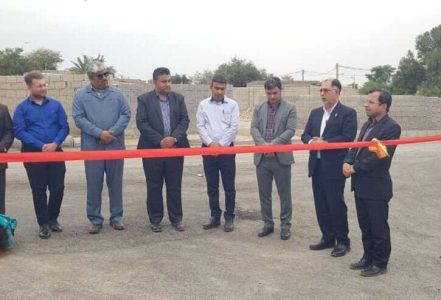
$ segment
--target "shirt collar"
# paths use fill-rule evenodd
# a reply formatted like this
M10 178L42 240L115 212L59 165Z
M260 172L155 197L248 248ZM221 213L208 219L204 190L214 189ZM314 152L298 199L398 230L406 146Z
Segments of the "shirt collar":
M330 111L328 113L328 111L325 107L324 105L323 108L323 109L325 113L331 114L332 112L338 104L339 102L338 100L332 107Z
M227 103L225 96L221 101L218 101L223 104L223 103ZM210 102L217 103L219 103L213 99L213 97L211 97Z
M161 100L160 98L160 94L155 90L155 93L158 99L158 100L163 101L168 101L169 97L169 94L166 95L166 99L165 100Z
M29 96L28 99L29 103L37 105L31 96ZM46 104L49 100L50 99L46 96L42 98L44 99L43 100L42 105Z

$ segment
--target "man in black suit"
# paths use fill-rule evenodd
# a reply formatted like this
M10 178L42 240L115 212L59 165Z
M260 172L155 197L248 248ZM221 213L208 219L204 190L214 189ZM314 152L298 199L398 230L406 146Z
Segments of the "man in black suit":
M13 142L14 137L13 132L13 126L10 114L7 106L0 104L0 152L3 153L7 152ZM6 173L7 163L0 163L0 214L5 214L5 195L6 177Z
M169 69L161 67L154 70L153 74L154 90L139 96L136 117L137 126L141 134L138 143L138 149L153 149L186 148L190 147L186 132L190 123L183 95L171 91L171 77ZM184 231L182 220L183 215L182 210L181 191L184 157L176 157L172 158L143 158L143 166L147 184L147 209L152 231L157 233L162 231L161 222L163 218L163 203L162 188L165 179L167 207L170 222L177 231Z
M375 153L371 152L366 148L355 148L350 150L343 165L343 172L346 177L352 176L352 189L354 193L358 220L361 231L364 251L363 257L357 262L350 265L350 269L361 270L361 275L366 277L375 276L386 272L391 251L390 232L388 221L389 202L393 195L391 177L389 171L396 146L387 146L389 156L382 159L377 157ZM401 132L401 128L388 114L392 101L391 95L386 91L375 89L368 94L365 104L366 115L370 119L362 126L358 141L370 141L374 138L381 140L399 139Z
M350 242L348 234L347 208L344 199L345 178L341 171L341 166L347 152L346 148L337 150L317 151L310 151L309 162L309 177L312 177L312 184L316 213L322 237L318 243L310 245L310 250L320 250L333 247L331 254L334 257L340 257L350 251ZM357 132L357 124L356 111L340 103L339 99L341 90L341 83L336 79L327 79L322 82L320 90L320 96L324 106L312 110L301 138L305 144L319 143L350 142L354 140Z

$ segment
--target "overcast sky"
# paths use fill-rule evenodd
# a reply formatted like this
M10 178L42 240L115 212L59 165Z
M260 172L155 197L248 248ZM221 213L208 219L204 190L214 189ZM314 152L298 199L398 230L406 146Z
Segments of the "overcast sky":
M108 0L27 0L0 0L0 49L7 47L22 47L27 52L42 47L60 51L64 60L61 69L71 67L71 61L83 54L95 56L99 53L105 56L108 63L116 68L118 73L131 78L149 79L154 68L158 66L168 66L173 73L192 75L197 70L213 69L235 56L253 61L258 68L263 68L279 76L291 73L299 81L301 74L293 72L303 69L307 70L305 79L318 80L336 73L332 70L336 64L368 69L376 65L389 64L397 66L400 58L413 49L416 36L441 24L441 0L397 1L378 0L362 1L281 1L252 1L230 0L219 1L173 0L164 1ZM356 81L361 82L363 72L341 69L342 79L347 83L352 82L351 75L358 74ZM325 73L330 71L329 75L317 74L311 72Z

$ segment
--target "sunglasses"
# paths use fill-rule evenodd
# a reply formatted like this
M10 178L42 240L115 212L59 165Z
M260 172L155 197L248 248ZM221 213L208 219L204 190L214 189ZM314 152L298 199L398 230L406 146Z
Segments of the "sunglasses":
M105 72L107 73L99 74L100 75L96 75L94 76L98 79L103 79L108 77L109 75L109 73Z

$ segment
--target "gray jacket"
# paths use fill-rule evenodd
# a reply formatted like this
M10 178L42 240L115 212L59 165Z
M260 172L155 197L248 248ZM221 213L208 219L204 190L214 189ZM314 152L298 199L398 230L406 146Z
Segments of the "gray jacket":
M131 113L130 108L121 91L115 87L109 86L103 93L103 97L99 97L89 84L76 93L73 98L73 106L72 110L73 118L77 127L81 130L81 150L100 150L123 149L125 148L124 132L130 120ZM112 132L116 139L109 144L100 144L100 135L104 130L108 130Z
M280 106L277 111L274 132L274 139L270 142L273 144L291 144L291 140L295 133L297 121L297 114L295 105L288 102L282 99ZM265 102L257 106L254 110L251 126L251 134L256 145L260 145L265 144L264 136L267 124L268 102ZM292 152L279 152L275 154L281 165L289 165L294 163L294 157ZM254 153L254 163L257 167L263 157L263 153Z

